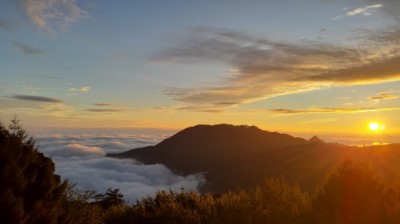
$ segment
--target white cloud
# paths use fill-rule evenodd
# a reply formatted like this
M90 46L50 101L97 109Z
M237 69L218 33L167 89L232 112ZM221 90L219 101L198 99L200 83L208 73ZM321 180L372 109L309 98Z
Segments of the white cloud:
M144 165L130 159L117 159L104 157L104 153L115 152L122 152L133 148L156 144L166 137L172 134L170 131L145 129L126 130L122 129L117 132L114 130L91 130L87 129L77 130L69 130L59 131L51 130L40 134L36 130L39 150L52 158L56 165L56 171L62 178L67 179L72 183L77 183L79 188L86 190L95 190L99 192L104 192L109 188L118 188L130 202L135 202L135 200L148 195L154 195L157 190L170 190L179 191L181 187L190 190L197 190L198 186L205 182L204 178L200 174L185 176L174 175L168 168L161 164L149 165Z
M76 22L87 16L87 13L84 9L80 8L76 1L77 0L20 0L23 9L33 24L37 27L48 32L52 33L56 30L64 30L68 28L71 24Z
M76 156L81 157L94 156L98 157L99 156L104 156L106 153L99 147L95 147L82 145L77 143L72 143L57 149L48 151L47 154L51 156L64 157L69 157Z
M367 16L371 15L371 13L370 9L382 8L385 5L381 4L373 4L375 5L364 6L366 7L361 7L348 11L347 11L348 9L347 7L342 9L346 11L348 12L344 15L339 15L332 18L330 19L333 20L337 20L347 16L348 17L350 17L358 15L362 15Z
M68 92L75 93L85 93L90 92L88 91L92 88L89 86L82 86L78 88L70 88L69 87Z
M348 16L353 16L361 14L366 16L371 15L371 13L367 11L370 9L376 8L380 8L384 6L381 4L374 4L376 5L371 5L361 8L357 8L351 11L349 11L345 14Z
M163 165L159 164L151 165L143 165L138 163L133 160L127 159L122 160L110 158L94 158L89 160L56 160L56 172L64 178L67 178L70 182L77 183L79 187L85 190L95 190L102 192L111 187L120 189L126 199L132 202L142 197L149 195L154 195L157 190L166 190L171 189L177 191L182 187L186 189L196 190L197 186L205 180L199 175L190 175L186 177L175 175L167 168Z

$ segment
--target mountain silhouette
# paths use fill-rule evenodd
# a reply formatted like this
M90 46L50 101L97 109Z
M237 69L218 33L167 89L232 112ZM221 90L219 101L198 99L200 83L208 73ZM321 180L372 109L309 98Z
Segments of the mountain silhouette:
M309 140L275 132L264 131L254 126L237 126L225 124L218 125L199 125L187 128L164 140L157 145L134 149L118 154L110 154L106 156L118 158L132 158L145 164L155 164L160 163L165 165L177 174L186 175L197 173L204 173L207 183L200 189L205 192L220 193L231 190L248 189L263 182L265 177L283 175L290 182L299 184L303 189L312 191L320 184L336 169L338 164L347 158L363 161L369 161L371 157L375 157L371 164L377 167L382 167L381 161L389 161L384 165L393 170L397 170L400 158L400 145L371 146L363 148L332 143L326 143L315 136ZM383 176L390 180L391 175L382 170Z
M311 142L324 143L326 143L317 136L314 136L312 137L307 141Z

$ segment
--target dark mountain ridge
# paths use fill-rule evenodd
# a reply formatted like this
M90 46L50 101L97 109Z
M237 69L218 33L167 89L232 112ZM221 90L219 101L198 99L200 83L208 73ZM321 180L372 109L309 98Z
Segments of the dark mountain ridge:
M203 172L208 183L201 190L218 193L241 188L247 189L262 183L265 177L284 175L289 182L297 183L304 189L312 191L336 168L338 164L347 158L363 161L370 161L371 156L376 158L370 162L377 167L382 167L381 160L388 160L386 166L399 170L400 150L400 145L373 146L361 148L332 143L326 143L315 136L309 140L275 132L264 131L254 126L236 126L224 124L218 125L199 125L187 128L168 138L156 145L130 150L126 152L117 154L108 154L109 157L122 158L132 158L145 164L152 164L161 163L179 174L186 175ZM383 172L383 175L390 179L388 173ZM387 150L388 155L382 153Z
M317 136L314 136L312 137L307 141L311 142L313 142L326 143Z
M168 138L156 145L147 147L130 150L126 152L108 156L123 157L134 157L138 160L145 163L153 163L162 159L166 160L168 158L172 159L177 157L188 156L198 156L225 157L227 152L231 155L237 154L250 153L254 153L272 148L301 144L308 142L301 138L295 138L289 135L272 132L264 131L254 126L236 126L224 124L219 125L199 125L187 128ZM169 165L174 166L174 164Z

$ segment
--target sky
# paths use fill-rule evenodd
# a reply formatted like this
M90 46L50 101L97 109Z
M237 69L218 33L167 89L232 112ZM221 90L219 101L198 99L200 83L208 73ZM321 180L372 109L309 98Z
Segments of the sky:
M224 1L184 1L176 0L164 1L48 0L0 0L0 120L7 121L16 115L27 128L149 128L180 129L198 124L215 124L222 123L255 125L265 130L287 132L355 133L368 132L368 124L373 121L383 124L385 133L400 133L400 13L400 0L340 0Z

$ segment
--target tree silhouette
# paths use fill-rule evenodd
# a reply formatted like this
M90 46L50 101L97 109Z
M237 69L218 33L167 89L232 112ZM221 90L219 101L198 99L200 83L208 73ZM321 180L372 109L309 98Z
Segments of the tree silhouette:
M61 181L59 176L54 174L54 164L51 159L38 152L33 138L29 137L26 132L19 124L18 119L13 119L8 127L0 123L0 200L1 223L63 223L65 219L61 218L64 213L62 207L65 201L65 191L67 183Z
M314 204L313 212L316 219L315 223L334 223L353 224L362 223L366 224L371 223L384 223L383 218L384 212L381 210L385 207L382 200L384 197L384 190L378 179L371 168L366 164L356 164L348 160L341 164L337 173L330 176L327 182L321 190L317 194Z
M115 189L109 188L105 194L99 194L95 196L95 198L98 202L98 203L103 209L107 209L113 206L116 206L123 205L125 202L123 198L123 193L122 195L119 191L119 189Z

